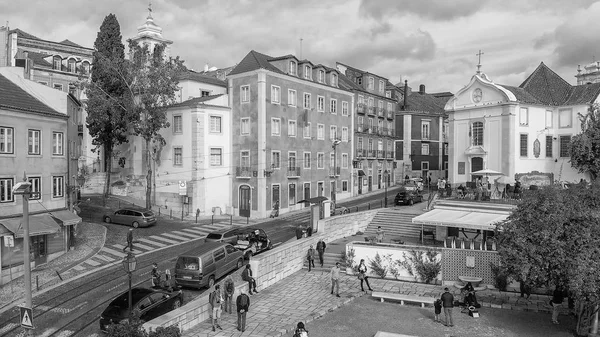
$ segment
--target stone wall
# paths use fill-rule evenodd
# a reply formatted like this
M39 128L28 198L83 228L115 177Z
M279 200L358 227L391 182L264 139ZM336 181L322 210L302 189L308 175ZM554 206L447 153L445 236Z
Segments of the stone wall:
M298 240L291 240L271 250L252 257L250 262L259 292L263 290L292 274L302 269L307 250L311 244L315 246L320 237L327 243L355 234L359 230L364 231L375 215L377 210L363 212L337 216L318 221L318 231L309 237ZM209 290L185 305L158 318L144 324L144 328L148 331L159 327L178 326L182 332L210 318L210 306L208 302ZM247 283L241 280L241 269L232 274L236 285L236 297L242 287L248 287ZM223 280L218 283L222 284Z

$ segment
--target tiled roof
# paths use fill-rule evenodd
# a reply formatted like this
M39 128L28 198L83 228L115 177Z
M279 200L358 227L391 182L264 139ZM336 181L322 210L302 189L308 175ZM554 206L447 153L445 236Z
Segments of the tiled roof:
M454 94L450 92L440 92L436 93L429 93L433 96L438 98L445 97L452 97Z
M574 86L572 91L570 95L563 105L573 105L588 104L594 102L600 93L600 83L593 83L584 85Z
M17 28L10 31L10 33L14 33L16 32L18 37L22 37L24 38L40 40L39 38L23 31Z
M571 85L548 67L542 62L534 71L519 87L524 89L544 104L553 105L561 105L566 101L570 94L572 89Z
M273 61L274 61L286 59L293 58L297 60L297 59L294 55L290 54L286 54L288 55L285 55L277 57L272 57L268 60Z
M358 85L347 77L347 76L341 73L340 72L338 79L338 84L340 88L348 90L353 90L366 91L365 89Z
M23 31L17 28L17 29L10 30L10 33L17 33L18 37L37 40L42 41L46 41L48 42L61 44L75 47L88 49L93 50L90 48L81 46L67 39L64 40L60 42L53 41L47 40L42 39L30 34Z
M417 93L419 92L414 92L407 97L408 108L403 111L410 112L424 112L436 114L443 114L445 105L450 98L451 97L443 97L439 98L427 93L423 94Z
M75 43L67 39L64 40L58 43L60 43L61 44L73 46L78 47L82 47L82 46Z
M539 100L524 89L520 87L509 86L505 85L499 85L506 89L512 92L515 96L517 100L518 101L523 103L534 104L543 104L541 105L548 104Z
M256 70L261 69L272 71L278 73L282 74L284 73L274 66L268 61L272 59L270 56L256 52L257 51L251 50L242 60L230 73L229 75L234 75Z
M215 77L202 74L189 70L183 74L179 76L179 80L191 80L219 86L223 87L227 87L227 83L226 82Z
M60 113L41 102L4 76L0 74L0 108L4 108L37 113L52 116L67 118L65 114Z
M26 51L28 52L28 58L32 60L34 63L34 65L39 65L49 67L53 66L52 65L51 63L45 60L45 57L47 57L50 55L30 51ZM19 49L20 55L23 55L23 50Z
M185 106L190 107L198 105L198 104L206 102L212 100L221 96L223 96L223 94L218 94L216 95L212 95L200 97L196 97L177 104L171 105L171 107L183 107ZM223 106L218 106L221 107Z

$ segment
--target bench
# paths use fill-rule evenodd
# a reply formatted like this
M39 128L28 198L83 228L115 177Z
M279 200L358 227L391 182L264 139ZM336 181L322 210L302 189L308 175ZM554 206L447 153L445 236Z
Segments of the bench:
M374 337L415 337L417 336L401 334L392 333L388 332L378 331L375 335Z
M404 302L420 303L421 307L425 307L425 304L429 304L432 305L435 300L433 297L419 296L407 295L398 293L380 292L373 292L372 297L376 298L380 298L381 302L384 302L385 299L391 300L400 301L401 305L404 305Z

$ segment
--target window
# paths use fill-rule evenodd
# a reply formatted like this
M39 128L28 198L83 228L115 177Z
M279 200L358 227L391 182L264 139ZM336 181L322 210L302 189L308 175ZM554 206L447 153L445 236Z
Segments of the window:
M344 180L343 182L342 180L342 192L347 192L348 190L348 181Z
M333 114L337 114L337 100L335 99L331 99L330 102L330 112Z
M288 197L289 201L288 203L289 205L293 205L296 204L296 184L294 183L290 183L288 186Z
M348 168L348 154L344 153L342 155L342 168Z
M383 80L379 80L379 92L382 93L384 92L385 87L384 82Z
M250 132L250 118L246 117L245 118L241 118L241 122L240 131L242 135L248 135Z
M424 170L429 170L429 162L427 161L423 161L425 162L421 162L421 169Z
M69 59L68 64L68 72L74 73L76 72L75 61L74 59Z
M379 100L378 103L378 107L381 111L383 109L384 103L383 101Z
M526 134L520 134L520 156L523 157L527 157L528 155L528 135Z
M309 122L305 124L303 130L303 137L306 138L311 138L311 131L310 133L311 127L311 123Z
M288 123L288 136L291 137L296 137L297 129L297 125L295 120L289 120Z
M429 144L421 144L421 155L429 155Z
M519 117L519 124L522 126L528 126L528 108L520 108Z
M273 168L275 169L279 169L281 166L281 155L279 151L272 151L271 163Z
M368 150L371 151L374 149L373 144L373 139L369 138L368 141Z
M271 85L271 103L276 104L280 104L280 87Z
M322 124L318 124L317 135L317 139L320 140L324 140L324 125Z
M332 74L331 77L331 86L337 86L338 79L337 78L337 74Z
M317 111L322 112L324 111L324 102L325 98L322 96L318 96L317 101Z
M483 146L483 122L474 122L472 125L472 145L477 146Z
M201 94L201 98L202 97L210 96L210 91L200 89Z
M86 61L85 61L82 63L83 73L87 75L88 74L90 73L90 63Z
M13 151L14 138L13 133L14 129L9 127L1 127L0 125L0 154L12 154L14 150Z
M373 118L369 118L368 120L369 126L369 133L372 133L373 132L374 120Z
M445 152L442 154L447 155L448 155L448 143L445 143L444 146L443 151Z
M429 140L430 138L430 121L421 121L421 136L422 140Z
M330 140L332 140L332 141L336 139L337 139L337 126L330 126Z
M0 178L0 203L11 202L13 201L13 196L12 191L14 180L11 178Z
M560 140L559 138L560 143L559 146L560 152L559 156L562 157L569 157L569 150L571 138L571 136L560 136Z
M297 168L296 167L296 152L288 152L288 168L293 169Z
M62 61L61 57L57 56L56 55L53 59L53 69L56 70L61 70L62 66Z
M562 109L560 110L559 111L559 128L568 128L572 126L572 110L570 109Z
M358 123L357 127L358 125L358 131L361 132L365 130L363 129L362 129L364 125L363 126L364 122L364 118L362 116L358 116L357 125Z
M173 118L173 133L182 133L182 116L180 115L174 115Z
M38 83L43 85L47 85L49 84L45 81L38 81Z
M335 153L333 152L331 152L330 155L329 167L332 168L336 166L333 164L338 164L336 163L335 162Z
M29 177L28 180L31 184L31 192L35 194L31 195L29 199L32 200L40 200L41 198L41 177Z
M303 105L304 109L310 109L311 107L311 94L309 93L304 93L303 98Z
M362 77L356 77L356 82L357 84L362 86Z
M40 153L40 130L35 130L29 129L28 132L28 154L33 155L39 155Z
M342 138L341 140L345 142L348 142L348 128L346 127L342 127Z
M297 67L296 62L292 61L290 61L289 64L289 74L292 75L296 75L297 71Z
M390 98L391 98L391 91L389 90L388 89L385 93L385 97Z
M304 77L305 79L309 79L310 81L311 77L311 67L309 65L305 65L304 68Z
M240 154L240 163L241 167L249 169L251 165L250 162L250 151L246 150L242 150Z
M362 137L358 137L357 144L357 149L362 150L363 148L363 139Z
M274 136L279 136L281 132L281 123L279 118L272 118L271 123L271 135Z
M310 169L311 167L311 152L304 152L303 167L306 169Z
M61 132L53 132L53 155L62 155L64 154L63 149L63 133Z
M56 198L59 197L63 197L64 195L64 177L62 176L53 176L53 183L52 196Z
M387 108L388 112L392 112L393 111L393 107L392 103L388 102L387 104Z
M368 107L371 108L374 106L374 99L373 97L369 97L368 100Z
M221 133L222 131L222 118L219 116L210 116L210 132L213 133Z
M54 83L56 84L53 84L53 88L61 91L63 90L63 85L58 83Z
M345 101L343 101L342 104L342 116L348 116L349 114L349 103Z
M553 136L546 136L545 151L545 156L548 158L552 158L553 156Z
M324 153L318 153L317 156L317 168L319 169L323 169L324 167Z
M246 86L241 86L240 90L241 92L240 96L241 98L241 102L243 103L250 102L250 86L248 85L244 85Z
M293 106L295 107L297 104L297 99L296 90L288 89L288 105Z
M373 77L369 77L368 80L368 89L370 90L374 90L374 79Z
M323 83L325 79L325 71L323 70L319 70L318 81L319 83Z
M173 165L176 166L182 166L182 157L183 159L182 148L180 147L174 147L173 150Z
M210 165L213 166L222 166L222 149L220 148L210 148Z
M551 128L553 127L553 123L552 119L553 115L553 111L551 110L546 110L545 115L545 127L547 128Z

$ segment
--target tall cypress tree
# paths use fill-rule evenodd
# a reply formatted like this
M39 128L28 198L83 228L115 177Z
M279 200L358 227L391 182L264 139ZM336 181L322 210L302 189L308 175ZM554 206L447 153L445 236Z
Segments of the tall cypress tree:
M91 80L86 86L86 94L88 98L87 106L88 116L86 122L89 132L93 139L92 144L101 149L105 163L106 179L104 189L104 197L108 196L110 184L110 173L112 169L113 148L122 143L127 142L129 109L127 108L130 95L123 78L126 74L125 57L125 49L122 39L119 22L114 14L109 14L103 21L94 44L94 48Z

